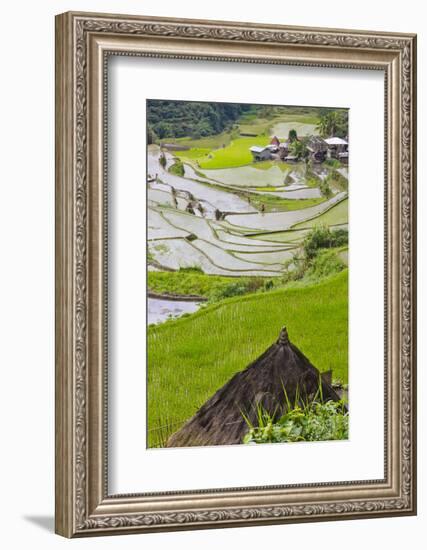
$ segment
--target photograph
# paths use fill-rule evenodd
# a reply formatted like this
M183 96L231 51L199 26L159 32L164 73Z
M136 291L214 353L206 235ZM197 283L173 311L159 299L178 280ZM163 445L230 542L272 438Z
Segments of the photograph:
M165 448L348 440L350 427L348 359L349 309L348 289L349 267L349 158L350 152L349 109L341 107L146 99L147 169L146 177L147 219L147 448Z

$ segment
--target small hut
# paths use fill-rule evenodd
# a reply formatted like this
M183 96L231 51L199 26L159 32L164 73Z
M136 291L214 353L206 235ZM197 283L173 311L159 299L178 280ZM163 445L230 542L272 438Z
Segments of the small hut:
M330 378L323 377L298 348L289 341L287 330L283 328L277 341L244 370L236 374L208 400L186 424L169 438L167 443L167 447L178 447L240 444L248 431L248 427L243 415L256 425L257 407L261 407L273 417L278 418L287 411L289 401L293 406L296 400L305 403L318 399L339 401L339 397L330 384Z
M271 152L269 148L269 146L257 146L253 145L249 149L255 162L259 161L268 160L271 158Z

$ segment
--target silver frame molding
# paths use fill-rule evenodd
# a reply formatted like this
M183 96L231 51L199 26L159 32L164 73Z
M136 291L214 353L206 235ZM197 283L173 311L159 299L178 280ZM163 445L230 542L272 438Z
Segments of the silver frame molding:
M67 537L314 521L406 515L416 514L416 122L416 35L409 34L278 26L228 22L187 20L69 12L56 17L56 511L56 533ZM386 344L385 477L381 480L272 487L258 487L109 496L107 484L106 305L106 141L107 61L110 54L252 63L293 64L303 66L361 68L385 71L385 184L386 194L385 217Z

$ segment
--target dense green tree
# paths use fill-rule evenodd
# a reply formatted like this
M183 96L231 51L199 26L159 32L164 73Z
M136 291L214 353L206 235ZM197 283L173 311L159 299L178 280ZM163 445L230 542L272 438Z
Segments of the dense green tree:
M348 136L348 110L344 109L336 110L323 112L320 117L317 128L321 136L325 138L336 136L344 138L344 137Z
M244 104L195 102L154 100L148 100L147 105L147 114L148 124L152 132L151 136L156 135L156 139L161 139L185 137L197 138L217 134L232 128L236 120L244 113L259 108L256 106Z
M308 141L305 137L301 139L296 139L290 143L289 148L291 154L295 156L299 159L307 160L309 152L307 148Z

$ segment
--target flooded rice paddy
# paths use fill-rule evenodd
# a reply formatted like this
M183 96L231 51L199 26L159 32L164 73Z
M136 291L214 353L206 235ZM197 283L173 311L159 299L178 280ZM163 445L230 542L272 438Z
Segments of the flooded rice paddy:
M147 311L147 324L155 324L163 322L170 318L176 318L181 316L185 313L193 313L199 309L201 303L188 301L180 301L152 298L148 298Z
M270 162L261 167L250 165L241 167L199 171L193 166L184 163L184 177L171 174L167 169L176 161L172 155L166 151L166 167L159 164L160 148L150 146L148 157L147 197L148 201L148 262L150 270L175 271L185 268L196 268L209 275L276 277L284 273L311 227L321 222L343 228L348 222L348 201L346 192L337 192L329 199L308 207L304 204L304 199L318 199L322 197L319 187L307 185L305 164L288 165ZM196 311L201 305L195 302L148 298L148 323L159 323L169 318ZM261 212L248 197L254 196L301 201L301 207L282 211ZM320 178L325 178L329 170L323 167L315 167ZM279 136L287 128L283 123L272 131ZM341 175L348 177L348 168L340 168ZM307 125L307 132L312 133L312 125Z

